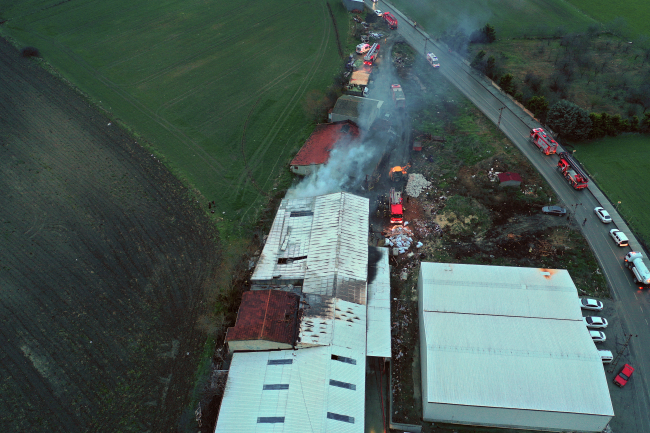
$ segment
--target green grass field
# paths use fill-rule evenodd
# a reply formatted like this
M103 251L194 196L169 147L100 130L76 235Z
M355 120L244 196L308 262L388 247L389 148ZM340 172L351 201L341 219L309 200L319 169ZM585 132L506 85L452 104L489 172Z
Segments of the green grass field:
M628 36L636 36L643 34L650 36L650 22L647 20L650 15L650 2L643 0L626 0L615 2L604 0L566 0L571 4L591 17L603 23L607 23L618 17L624 18L628 26L620 31Z
M647 211L650 207L650 192L647 187L648 174L650 170L650 137L643 135L627 135L612 138L610 137L591 142L576 145L576 155L586 167L597 183L613 204L621 200L618 210L635 232L643 238L647 244L650 240L650 215Z
M44 59L95 102L149 143L158 157L162 157L175 174L197 189L207 201L216 200L216 216L225 218L220 224L223 236L256 220L268 193L279 182L289 182L286 166L312 129L302 110L303 97L312 89L325 90L341 67L333 24L324 1L213 2L168 0L112 1L81 0L70 2L55 0L30 0L22 2L0 0L0 19L8 20L0 28L1 35L12 38L19 46L31 45L38 48ZM331 2L339 29L347 29L346 13L340 2Z
M526 34L552 34L559 26L571 31L579 31L584 30L594 21L583 13L563 0L458 0L454 1L440 0L391 0L390 2L425 29L430 34L434 36L438 35L445 31L453 31L457 29L462 29L469 33L483 26L488 22L496 28L498 38L517 37Z

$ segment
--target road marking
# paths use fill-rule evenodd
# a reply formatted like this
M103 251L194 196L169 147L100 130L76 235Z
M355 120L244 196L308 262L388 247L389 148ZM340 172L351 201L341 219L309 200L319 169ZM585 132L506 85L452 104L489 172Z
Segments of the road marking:
M643 313L643 311L642 306L639 306L639 307Z
M645 319L647 325L650 326L650 324L649 324L647 319Z

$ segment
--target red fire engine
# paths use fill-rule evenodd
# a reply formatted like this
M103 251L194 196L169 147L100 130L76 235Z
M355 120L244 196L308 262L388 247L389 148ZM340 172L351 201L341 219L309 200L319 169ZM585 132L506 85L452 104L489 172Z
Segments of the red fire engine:
M588 185L588 179L586 175L579 166L577 162L573 159L571 155L566 152L559 153L560 159L557 166L564 176L574 189L578 190L586 188Z
M396 192L394 188L391 188L389 196L390 214L390 224L403 224L403 208L402 201L401 192Z
M541 128L531 129L530 138L533 143L540 149L540 151L546 155L555 154L557 151L558 143L551 137Z
M395 30L398 28L398 22L396 18L389 12L383 12L383 17L387 24L390 29Z

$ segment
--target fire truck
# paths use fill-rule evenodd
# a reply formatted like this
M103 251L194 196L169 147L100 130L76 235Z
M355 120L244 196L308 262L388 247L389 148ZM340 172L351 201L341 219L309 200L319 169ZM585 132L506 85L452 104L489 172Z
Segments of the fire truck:
M551 137L541 128L531 129L530 135L530 139L540 150L540 151L546 155L555 154L557 151L558 143Z
M375 60L379 54L379 48L381 47L378 43L374 43L370 49L363 58L363 64L366 65L372 65L372 64Z
M403 224L403 207L401 193L394 190L396 189L391 187L389 195L390 217L390 224Z
M404 93L401 87L401 85L397 84L392 84L391 87L393 100L395 103L396 108L405 108L405 98Z
M386 22L391 30L396 30L398 27L398 22L396 18L389 12L383 12L383 17Z
M564 176L574 189L578 190L586 188L588 185L588 178L584 172L570 154L566 152L559 153L560 159L557 166L559 171L561 171Z

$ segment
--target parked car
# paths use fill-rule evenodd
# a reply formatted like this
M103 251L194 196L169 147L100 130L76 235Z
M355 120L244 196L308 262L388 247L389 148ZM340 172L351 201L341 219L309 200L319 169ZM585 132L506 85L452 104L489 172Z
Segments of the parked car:
M367 53L370 49L370 44L366 43L362 43L356 46L356 53L359 54L363 54Z
M583 317L583 321L587 327L587 328L598 329L603 329L607 327L608 325L608 321L604 318L603 318L596 316L589 316L587 317Z
M629 240L627 236L621 231L617 229L611 229L610 231L610 235L618 246L623 247L628 246L629 244Z
M598 350L600 356L603 363L606 364L611 363L613 359L613 356L611 351L607 350Z
M375 11L375 15L379 16L377 17L381 17L383 16L383 12L380 10L375 10L374 13Z
M580 305L582 309L601 311L603 308L603 304L599 301L594 299L588 298L580 298Z
M612 220L610 215L604 208L600 207L595 207L594 211L598 218L604 223L611 223Z
M567 210L566 209L559 206L546 206L542 208L542 212L546 214L557 216L565 216L567 212Z
M606 336L604 332L595 330L590 330L589 333L592 339L595 343L601 343L606 341Z
M614 382L617 386L622 387L626 385L629 380L635 369L631 366L629 364L625 364L624 366L619 373L614 379Z

